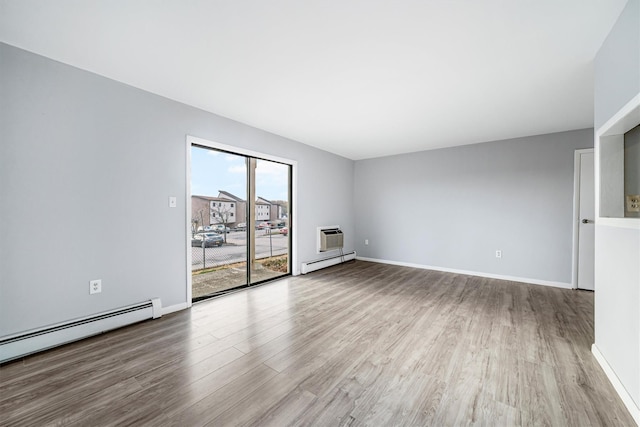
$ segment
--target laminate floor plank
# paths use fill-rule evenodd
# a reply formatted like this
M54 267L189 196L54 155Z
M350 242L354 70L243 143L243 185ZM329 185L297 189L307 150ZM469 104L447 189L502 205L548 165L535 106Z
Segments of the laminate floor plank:
M371 303L377 295L390 284L380 289L364 292L352 301L348 309L340 305L329 306L326 311L319 314L312 319L315 326L310 331L314 333L309 336L307 331L301 333L307 336L305 340L297 340L264 363L280 372L292 365L303 364L310 358L317 357L314 348L323 348L327 345L340 346L340 340L349 335L354 336L359 332L353 332L353 328L368 328L367 322L373 316L377 315L376 311L381 308Z
M90 399L73 399L74 405L55 403L48 407L24 415L24 426L44 425L53 424L71 425L80 421L91 414L99 412L113 413L113 407L120 401L125 401L143 388L136 382L133 377L118 382L110 386L102 388L96 392L92 394Z
M179 365L175 363L165 364L136 376L139 383L145 387L152 388L159 385L175 390L177 387L190 384L214 372L223 366L237 359L241 358L245 354L234 348L228 348L195 363L188 360Z
M247 426L260 420L266 416L275 417L274 411L283 406L284 402L290 400L301 393L305 393L305 397L311 394L299 389L296 385L299 380L299 376L293 377L280 373L263 383L256 389L246 396L244 400L238 402L232 407L225 411L207 424L207 426ZM284 421L282 425L288 425L294 418Z
M344 378L350 376L353 369L360 363L379 349L390 336L396 336L403 333L398 324L381 323L378 325L369 325L368 330L355 340L346 343L346 345L329 356L327 361L322 368L314 372L306 378L300 385L300 387L311 392L320 397L324 397L330 393L337 387ZM319 357L323 357L322 353Z
M228 342L237 348L246 353L266 342L282 334L292 330L292 325L296 325L302 327L313 319L318 315L326 312L332 301L334 305L340 300L340 293L330 290L325 293L316 295L313 299L303 300L293 308L289 307L284 311L241 328L237 327L235 331L219 341L222 343ZM348 292L346 289L341 292Z
M54 369L59 368L63 370L76 361L99 360L122 351L131 352L144 347L149 343L162 346L162 341L178 337L182 340L192 338L185 334L185 326L189 325L188 321L174 322L163 328L158 325L152 325L148 322L142 322L135 325L129 326L77 342L72 343L43 352L37 353L25 358L11 362L2 366L2 383L0 383L0 401L2 397L2 388L9 384L16 378L21 381L33 375L43 374L51 375ZM206 331L199 331L197 335L206 335ZM161 318L159 321L166 325L166 320ZM137 331L132 335L131 330Z
M593 340L593 293L388 265L354 261L298 277L291 277L196 304L191 308L0 365L0 426L64 425L75 426L289 426L632 426L636 425L590 351Z
M267 381L279 374L275 371L262 364L257 364L254 368L246 371L218 389L213 390L212 392L192 405L186 405L177 410L173 407L174 412L167 415L169 415L172 426L204 426L223 413L241 402L250 403L247 397Z

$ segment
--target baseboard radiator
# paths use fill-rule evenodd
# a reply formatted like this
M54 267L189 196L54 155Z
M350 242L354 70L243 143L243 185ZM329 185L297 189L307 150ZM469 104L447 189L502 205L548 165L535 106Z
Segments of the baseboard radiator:
M344 262L356 259L356 251L351 252L337 255L319 260L307 262L303 262L301 265L301 273L304 274Z
M0 364L37 352L65 344L74 341L121 327L144 320L161 317L161 301L158 297L144 302L82 318L42 328L8 336L0 337Z

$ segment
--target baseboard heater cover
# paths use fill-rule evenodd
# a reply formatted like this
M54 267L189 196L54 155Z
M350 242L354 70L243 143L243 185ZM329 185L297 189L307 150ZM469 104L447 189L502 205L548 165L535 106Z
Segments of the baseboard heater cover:
M44 328L29 331L0 338L0 364L12 360L74 341L121 327L144 320L161 317L162 313L161 301L158 297L148 301L74 320L57 324Z
M356 258L356 252L352 250L352 252L341 254L319 260L312 261L308 262L303 262L301 265L301 273L306 274L311 272L347 261L352 260Z

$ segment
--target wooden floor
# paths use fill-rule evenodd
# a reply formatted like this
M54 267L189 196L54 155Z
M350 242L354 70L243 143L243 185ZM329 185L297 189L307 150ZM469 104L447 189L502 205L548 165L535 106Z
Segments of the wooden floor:
M293 425L447 426L470 425L495 426L539 425L570 426L635 426L633 421L590 352L593 336L593 293L554 288L356 261L304 276L290 278L195 305L189 309L29 357L0 367L0 426L81 425L222 426L233 425L280 426Z

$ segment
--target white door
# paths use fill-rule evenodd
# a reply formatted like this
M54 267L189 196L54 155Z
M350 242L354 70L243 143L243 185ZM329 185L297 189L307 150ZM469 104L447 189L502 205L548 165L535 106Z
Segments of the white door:
M594 176L594 154L593 150L580 150L579 154L579 183L578 250L577 287L581 289L594 290L594 251L595 229L595 199Z

